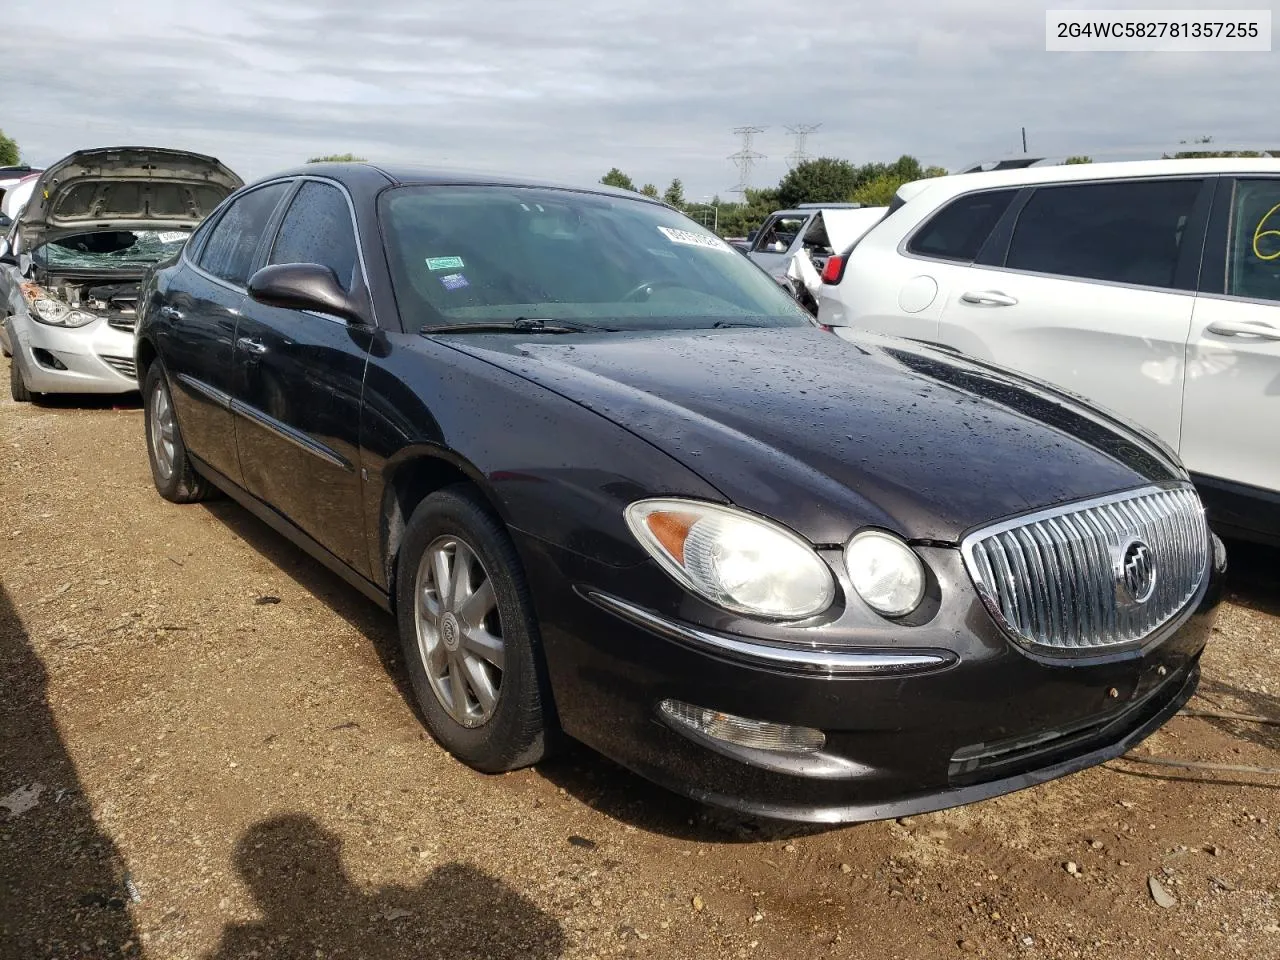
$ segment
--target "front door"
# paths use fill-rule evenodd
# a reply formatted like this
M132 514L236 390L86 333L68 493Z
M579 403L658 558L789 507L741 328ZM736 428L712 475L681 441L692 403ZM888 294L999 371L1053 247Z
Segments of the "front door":
M787 213L774 215L762 226L749 253L749 257L777 279L785 277L791 257L801 246L801 239L812 215L806 214Z
M237 440L245 489L280 512L346 564L367 576L370 568L364 534L359 442L360 412L366 361L374 328L315 313L266 306L250 299L245 302L236 332L235 351L236 386L232 404L237 417ZM367 296L359 268L354 229L344 193L329 182L305 179L292 199L267 259L269 263L319 263L333 269L343 287L358 297Z
M1181 456L1198 480L1207 477L1235 493L1253 494L1276 503L1271 512L1280 520L1280 365L1280 178L1241 178L1219 193L1218 203L1227 205L1224 220L1226 235L1225 256L1213 254L1205 258L1206 287L1197 299L1187 348ZM1237 517L1241 527L1252 528L1257 518ZM1222 251L1211 236L1210 248ZM1232 526L1232 518L1218 518Z
M1018 213L1006 253L996 265L973 264L958 271L942 312L938 339L954 347L1058 385L1142 425L1176 449L1180 436L1185 344L1191 322L1204 226L1212 184L1202 179L1167 179L1147 181L1091 183L1037 188Z

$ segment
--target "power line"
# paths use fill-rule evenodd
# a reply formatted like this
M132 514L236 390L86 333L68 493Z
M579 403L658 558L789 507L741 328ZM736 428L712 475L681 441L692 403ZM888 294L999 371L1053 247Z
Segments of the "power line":
M785 158L791 168L813 159L806 149L808 136L822 126L818 124L798 124L785 127L786 132L795 137L794 151Z
M744 126L733 129L734 134L741 138L741 148L729 157L739 169L739 177L737 185L729 190L741 195L744 200L746 192L749 188L753 165L756 160L765 159L765 155L755 152L752 148L754 135L762 132L767 128L752 126Z

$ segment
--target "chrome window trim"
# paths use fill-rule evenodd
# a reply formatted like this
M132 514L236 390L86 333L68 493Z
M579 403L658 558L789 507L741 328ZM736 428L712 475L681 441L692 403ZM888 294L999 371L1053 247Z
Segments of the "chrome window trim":
M861 676L894 676L940 669L951 665L959 660L954 654L944 653L861 651L807 648L797 645L788 647L732 637L669 619L642 607L598 590L577 588L578 592L600 607L625 619L642 628L651 630L698 652L724 656L748 665L818 677Z

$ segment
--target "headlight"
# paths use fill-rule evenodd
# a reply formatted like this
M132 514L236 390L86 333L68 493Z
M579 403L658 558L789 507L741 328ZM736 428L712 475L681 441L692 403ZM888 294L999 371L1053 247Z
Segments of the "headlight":
M827 566L804 540L777 524L736 509L700 502L673 498L645 500L631 504L625 511L627 523L641 545L682 585L719 606L745 614L782 619L800 619L820 613L831 605L835 594L834 580Z
M72 309L67 305L59 301L47 298L34 300L31 305L34 318L46 324L68 327L80 327L92 322L97 318L93 315Z
M891 534L879 531L865 531L854 536L846 548L846 565L852 585L865 602L880 614L890 617L903 616L916 608L923 598L925 589L925 574L922 562L906 543Z

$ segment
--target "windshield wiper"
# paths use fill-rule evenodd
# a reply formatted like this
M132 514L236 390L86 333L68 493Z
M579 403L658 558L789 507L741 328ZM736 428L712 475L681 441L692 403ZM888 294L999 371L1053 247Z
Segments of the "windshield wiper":
M481 321L427 325L420 328L420 334L507 332L550 334L565 334L598 331L615 332L612 328L589 325L583 325L533 318L520 317L510 321Z

